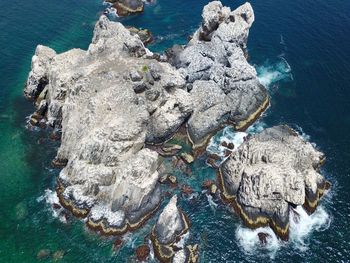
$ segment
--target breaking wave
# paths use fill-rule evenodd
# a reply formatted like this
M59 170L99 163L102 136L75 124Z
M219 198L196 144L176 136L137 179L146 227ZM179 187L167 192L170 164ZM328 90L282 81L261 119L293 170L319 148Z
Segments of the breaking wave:
M51 213L54 218L58 218L62 223L67 223L67 220L63 212L64 210L64 208L60 206L59 198L58 197L56 191L53 191L49 189L46 189L44 195L41 196L37 198L37 202L41 202L44 201L49 205L49 209Z
M259 66L256 67L256 69L260 83L264 85L266 88L270 89L276 84L281 81L289 81L293 80L292 70L291 67L287 61L282 54L278 57L278 61L274 63L270 63L270 61L266 61L263 65Z
M265 250L271 258L274 258L277 252L283 247L291 246L296 249L302 252L308 250L308 240L310 236L314 231L318 232L323 231L329 228L331 221L331 217L322 206L319 206L312 215L308 215L306 211L300 206L299 206L290 212L290 230L289 241L285 242L278 239L270 227L263 227L252 230L241 225L238 226L235 233L236 238L243 252L250 254L260 253L258 251ZM266 244L261 243L258 236L259 232L266 234Z

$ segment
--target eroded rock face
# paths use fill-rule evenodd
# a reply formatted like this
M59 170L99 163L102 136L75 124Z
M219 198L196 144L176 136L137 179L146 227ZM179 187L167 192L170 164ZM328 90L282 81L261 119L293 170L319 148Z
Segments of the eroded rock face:
M142 13L144 9L144 4L142 0L108 0L106 1L112 4L112 5L117 11L118 16L126 16L135 14Z
M325 159L324 155L313 147L310 143L305 141L293 130L287 126L276 126L266 129L258 134L252 136L237 149L232 154L222 166L219 173L224 199L232 204L247 225L251 227L256 227L270 225L277 235L283 239L288 239L289 223L289 212L292 207L303 204L311 213L315 209L322 194L329 184L317 170Z
M186 246L186 242L189 232L189 223L185 215L177 206L177 197L175 194L171 199L160 215L157 222L152 231L151 238L156 257L162 262L197 262L198 258L197 251L199 246Z
M254 14L251 6L248 2L232 12L229 7L223 7L220 1L213 1L204 7L202 16L203 20L201 26L195 33L192 39L186 47L182 49L177 46L167 52L170 60L186 78L192 99L195 103L194 112L188 122L188 133L195 148L206 143L212 134L228 124L232 124L239 130L247 127L264 111L269 104L268 96L264 87L259 83L255 69L248 63L245 56L247 39L250 28L254 20Z
M232 12L218 1L206 5L203 14L203 24L186 47L174 52L172 62L176 61L176 67L167 62L159 62L144 45L137 34L132 34L122 24L110 21L102 15L95 27L92 42L87 50L75 49L59 54L47 47L38 46L32 62L32 68L25 90L27 97L36 100L38 118L32 121L33 125L39 125L38 119L47 121L61 135L61 144L54 162L58 166L65 166L59 175L57 191L62 205L72 211L76 216L87 217L87 225L108 234L115 234L139 227L159 205L161 198L158 182L159 175L157 170L162 160L154 148L146 149L144 144L162 144L187 122L189 136L194 145L201 144L218 129L231 122L239 129L253 121L268 106L268 98L265 88L257 81L255 69L246 62L244 51L247 35L254 18L250 5L246 4Z

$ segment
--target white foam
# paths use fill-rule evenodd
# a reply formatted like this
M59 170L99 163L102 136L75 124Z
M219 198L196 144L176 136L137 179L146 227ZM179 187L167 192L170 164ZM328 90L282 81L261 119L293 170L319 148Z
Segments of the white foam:
M267 251L272 259L274 257L278 250L283 246L287 245L292 246L301 251L306 251L308 248L308 240L314 231L323 231L329 228L331 221L331 219L329 215L322 206L319 206L312 215L308 215L301 205L294 209L294 211L291 211L289 216L290 220L290 231L289 240L287 243L279 240L272 230L272 229L268 227L253 229L254 230L239 225L236 230L236 238L240 246L245 253L252 254L256 253L259 249L263 249ZM262 246L258 236L260 232L268 234L267 239L267 244Z
M261 227L253 230L240 225L236 230L235 235L238 241L240 246L245 253L250 254L254 254L258 248L262 248L266 249L269 253L271 258L274 258L276 253L282 245L282 241L280 241L274 233L271 228L267 227ZM267 234L266 241L267 241L266 245L262 246L257 233L263 233Z
M96 206L93 206L90 213L92 215L90 215L93 220L97 221L103 218L107 220L108 224L114 226L119 226L124 222L125 216L125 215L123 211L117 211L113 212L107 207L103 205L99 206L95 205Z
M234 144L234 148L233 151L234 151L243 143L245 135L246 137L248 133L242 132L235 132L233 128L229 126L228 126L211 138L206 150L210 153L218 155L222 159L221 162L222 162L228 157L226 156L225 158L225 150L227 150L227 148L223 146L222 145L223 142L232 143Z
M207 198L210 208L214 211L215 211L218 205L218 204L213 201L213 197L211 195L207 194L207 196L206 194Z
M296 213L292 212L290 214L290 239L293 243L299 250L304 251L308 249L307 240L310 234L314 231L323 231L329 228L331 221L330 217L323 207L318 207L314 213L309 216L306 212L302 207L303 206L298 206L295 210Z
M37 198L37 202L41 202L44 201L49 205L49 209L51 213L54 218L58 218L62 223L67 223L66 217L61 213L64 211L64 208L62 207L58 209L54 209L53 206L54 204L58 205L60 204L59 199L56 192L49 189L46 189L44 195L41 196Z
M291 67L285 58L281 55L280 57L279 55L279 61L273 64L271 64L267 62L263 65L256 68L258 76L258 78L261 84L263 84L266 88L270 88L276 83L280 81L292 80L293 79L292 75L292 71Z

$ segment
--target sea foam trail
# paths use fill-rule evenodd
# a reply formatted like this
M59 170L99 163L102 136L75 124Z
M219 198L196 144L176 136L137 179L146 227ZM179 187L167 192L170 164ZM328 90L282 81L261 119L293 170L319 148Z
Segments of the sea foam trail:
M267 89L271 88L275 84L280 81L288 81L293 80L292 71L291 67L287 61L283 56L279 56L279 61L277 62L272 64L268 61L267 61L261 66L257 66L256 69L260 83L264 85Z
M233 143L234 145L234 150L238 148L244 141L244 136L245 138L248 134L244 132L235 132L233 128L229 126L225 127L222 131L218 132L215 136L212 137L207 147L207 152L211 153L212 154L216 154L221 157L224 161L227 156L225 158L225 150L228 148L223 146L222 145L223 142L229 143Z
M308 248L307 240L314 231L318 231L317 232L326 230L330 226L331 218L323 207L320 205L312 215L308 215L301 205L293 209L295 210L290 212L290 231L289 240L287 243L279 240L270 227L263 227L255 229L250 229L240 225L237 228L235 234L237 240L240 246L245 253L250 254L258 253L259 250L263 249L268 251L271 258L274 258L279 249L284 246L291 246L301 251L306 251ZM263 233L267 234L267 243L262 246L257 233Z
M67 223L67 219L66 218L62 213L64 209L58 204L60 204L59 199L56 192L49 189L46 189L44 195L41 196L37 198L37 201L40 202L45 201L49 206L50 211L52 215L54 218L58 218L62 223ZM59 206L56 208L54 208L55 205Z

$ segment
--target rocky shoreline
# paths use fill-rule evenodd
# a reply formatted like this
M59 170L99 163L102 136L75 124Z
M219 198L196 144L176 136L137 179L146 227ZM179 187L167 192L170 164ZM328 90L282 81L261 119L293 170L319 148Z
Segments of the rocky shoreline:
M163 55L153 53L145 47L148 37L141 39L137 31L132 32L119 23L110 21L103 14L96 24L92 41L88 50L74 49L58 54L49 47L38 46L32 60L32 67L24 91L26 97L35 102L36 111L30 118L29 125L44 128L48 126L54 129L54 137L62 141L53 164L63 168L57 180L57 192L61 205L79 218L86 218L87 226L106 235L117 235L139 228L159 209L163 199L160 183L160 168L164 158L180 154L182 148L166 144L176 134L190 142L193 155L182 154L181 158L188 163L204 153L209 140L215 133L229 125L239 131L244 130L257 120L270 104L267 89L259 82L255 69L248 63L246 46L249 30L255 20L252 6L248 2L232 11L215 0L204 7L202 15L202 23L186 46L173 46ZM288 219L294 205L302 205L311 213L316 209L320 198L331 185L317 172L325 157L287 126L277 126L265 130L259 134L248 137L242 145L229 151L230 157L218 168L218 182L222 198L235 208L245 224L253 228L269 225L281 239L288 239ZM161 214L151 234L151 239L157 258L163 262L197 262L198 246L174 245L188 232L189 223L185 215L177 206L177 199L175 195ZM166 225L170 219L177 224Z

